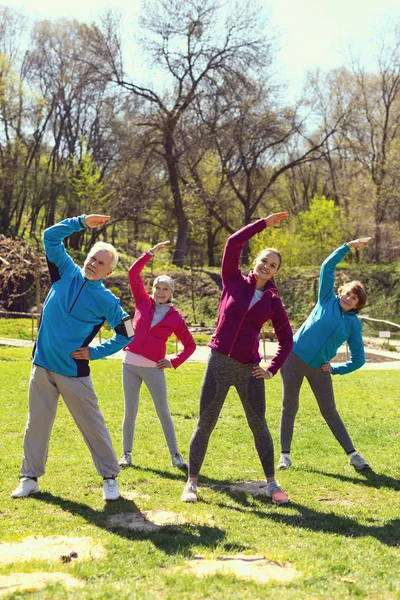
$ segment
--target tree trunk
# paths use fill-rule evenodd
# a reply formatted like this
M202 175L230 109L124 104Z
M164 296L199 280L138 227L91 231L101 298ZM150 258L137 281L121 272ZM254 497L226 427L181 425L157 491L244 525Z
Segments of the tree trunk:
M2 208L0 212L0 231L7 236L9 234L10 222L10 215L12 199L12 189L9 185L5 184L4 187L2 202Z
M173 198L175 215L177 222L177 236L172 263L177 266L183 267L187 244L187 236L188 224L186 216L184 212L183 204L179 184L177 160L174 151L174 145L173 134L170 128L166 133L164 139L164 148L169 178L169 182Z
M208 265L209 267L213 267L215 266L214 245L214 236L212 233L211 229L207 228L207 259Z

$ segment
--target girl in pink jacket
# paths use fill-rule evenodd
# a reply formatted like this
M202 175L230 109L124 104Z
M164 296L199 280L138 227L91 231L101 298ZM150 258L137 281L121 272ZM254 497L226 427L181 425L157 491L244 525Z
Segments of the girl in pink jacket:
M140 273L153 255L166 247L167 241L159 243L139 258L131 267L128 274L136 308L133 323L135 334L134 338L125 349L125 355L123 361L123 384L125 407L122 431L123 443L123 451L119 464L122 468L132 465L131 456L135 422L138 410L140 388L143 380L152 397L172 459L172 465L187 472L187 465L178 450L175 431L168 404L164 368L176 368L194 352L196 346L193 338L182 316L172 305L172 297L174 289L174 280L165 274L154 279L151 297L146 291ZM173 333L183 345L183 350L170 360L165 358L167 340Z
M239 267L240 256L244 244L267 227L275 225L288 216L285 212L277 213L248 225L232 235L226 242L222 263L222 292L216 328L210 340L211 353L204 376L201 391L199 420L190 442L189 461L189 477L182 495L182 502L193 502L197 501L197 480L206 452L210 436L216 424L230 386L236 387L247 418L267 481L266 494L276 504L288 503L288 497L276 481L274 474L274 455L273 442L265 418L265 392L263 379L271 379L284 363L293 346L293 336L286 312L278 295L273 278L280 266L281 260L280 253L270 247L262 250L255 259L253 271L247 277L242 274ZM263 324L271 319L278 341L278 349L266 370L259 366L260 360L258 336Z

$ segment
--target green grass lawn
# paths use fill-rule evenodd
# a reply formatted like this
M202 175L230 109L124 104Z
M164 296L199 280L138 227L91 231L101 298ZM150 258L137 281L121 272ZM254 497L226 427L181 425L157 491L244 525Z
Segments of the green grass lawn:
M41 493L28 499L10 500L9 494L17 484L27 410L27 388L30 368L29 349L0 347L1 423L2 494L0 512L1 541L17 541L29 535L89 536L105 545L107 556L104 560L63 564L33 560L12 566L0 566L0 573L44 571L67 572L85 582L85 588L66 591L59 583L36 592L15 593L12 598L65 599L188 599L287 599L400 598L400 486L399 371L365 371L334 379L338 407L357 448L375 469L368 477L357 473L348 465L347 459L320 415L306 383L302 391L301 406L296 425L292 457L294 466L286 472L279 472L279 481L292 499L289 507L276 507L266 499L234 494L226 488L229 483L264 478L238 397L231 389L218 424L212 436L202 472L198 504L190 505L179 502L185 476L170 465L169 454L149 394L143 388L135 436L134 467L121 472L119 479L120 491L137 493L135 500L122 500L105 506L101 497L101 483L82 438L64 404L60 402L50 444L47 472L40 480ZM223 574L197 579L184 570L186 560L196 555L211 557L239 554L261 555L273 560L290 563L300 574L289 583L272 582L262 585ZM199 391L204 365L190 364L166 372L171 407L181 451L185 456L197 418ZM120 361L114 359L92 362L92 378L118 455L121 450L121 424L123 413ZM188 521L188 525L163 528L156 533L137 533L122 529L111 531L106 524L109 514L150 510L159 508L181 513ZM277 447L281 396L280 381L278 377L267 383L267 420Z
M33 319L33 325L31 318L11 318L13 319L0 318L0 338L12 338L26 340L36 339L37 333L37 320ZM101 336L103 340L108 339L114 335L114 331L109 329L107 326L103 326L101 330Z

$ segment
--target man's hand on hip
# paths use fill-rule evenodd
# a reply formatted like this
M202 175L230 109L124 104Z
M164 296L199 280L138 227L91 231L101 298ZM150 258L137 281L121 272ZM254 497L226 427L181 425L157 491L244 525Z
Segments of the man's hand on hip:
M82 347L77 350L71 353L70 356L75 359L78 360L90 360L90 351L89 347Z

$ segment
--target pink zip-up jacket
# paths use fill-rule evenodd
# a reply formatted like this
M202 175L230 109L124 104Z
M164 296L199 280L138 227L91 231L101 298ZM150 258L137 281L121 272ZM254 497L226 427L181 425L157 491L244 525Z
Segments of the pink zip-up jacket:
M255 292L256 276L252 271L246 278L241 272L239 266L240 255L244 244L256 234L265 229L266 225L264 218L246 226L229 237L226 243L222 263L222 282L223 286L216 328L208 345L217 352L230 356L242 364L259 364L261 357L259 353L259 345L258 336L264 323L271 319L278 341L278 349L267 368L274 376L282 366L290 353L293 346L293 334L286 312L279 297L275 286L270 280L266 284L263 295L249 310L248 308Z
M156 362L166 357L166 342L173 333L183 345L183 350L170 360L174 369L177 368L195 352L196 345L184 319L176 309L172 306L163 319L152 328L151 324L155 308L155 301L146 291L140 274L146 264L152 259L152 255L145 253L131 266L128 273L131 288L135 301L136 308L133 323L135 331L135 337L124 349L140 355Z

